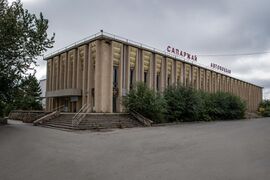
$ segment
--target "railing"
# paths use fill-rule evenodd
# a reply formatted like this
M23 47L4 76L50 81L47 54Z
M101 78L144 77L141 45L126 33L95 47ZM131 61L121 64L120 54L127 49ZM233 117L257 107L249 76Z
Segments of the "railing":
M62 108L66 106L64 105L60 105L62 106L56 107L56 108L52 110L52 112L57 111L58 111Z
M36 125L44 123L45 121L49 121L59 116L60 116L60 109L66 106L62 105L61 106L54 108L49 114L45 114L47 115L41 117L33 122L34 125Z
M74 127L79 125L82 120L83 120L86 115L85 113L87 113L89 109L90 105L84 104L80 110L76 113L72 119L72 126Z
M134 117L145 126L152 126L150 125L154 122L153 121L147 118L135 111L131 111L130 114Z
M51 120L55 118L60 116L60 112L58 111L55 111L51 112L51 113L44 116L34 121L33 123L35 126Z

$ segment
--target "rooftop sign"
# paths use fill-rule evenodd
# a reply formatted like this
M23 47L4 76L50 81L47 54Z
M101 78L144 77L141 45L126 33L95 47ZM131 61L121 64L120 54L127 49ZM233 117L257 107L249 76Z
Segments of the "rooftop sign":
M190 54L184 51L182 51L176 48L169 46L167 46L167 52L171 53L175 55L183 57L189 60L197 61L197 56L195 55Z
M223 72L230 74L231 74L231 70L228 69L217 64L213 63L211 63L211 68L216 69Z

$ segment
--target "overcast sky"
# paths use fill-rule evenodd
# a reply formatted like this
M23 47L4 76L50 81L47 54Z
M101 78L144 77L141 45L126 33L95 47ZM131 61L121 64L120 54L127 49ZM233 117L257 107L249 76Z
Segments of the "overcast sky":
M191 0L187 1L177 0L134 0L130 1L126 0L31 0L22 0L24 7L33 13L37 13L42 12L45 18L49 18L49 34L56 33L56 40L54 48L49 51L55 51L83 38L98 32L100 29L133 40L143 43L162 50L166 49L167 45L171 45L180 49L191 53L200 55L225 54L237 54L259 52L270 52L270 0L264 0ZM198 56L198 62L207 66L212 62L219 64L232 70L232 76L264 87L264 98L270 98L270 53L249 56ZM38 79L46 78L46 63L40 59L37 74Z

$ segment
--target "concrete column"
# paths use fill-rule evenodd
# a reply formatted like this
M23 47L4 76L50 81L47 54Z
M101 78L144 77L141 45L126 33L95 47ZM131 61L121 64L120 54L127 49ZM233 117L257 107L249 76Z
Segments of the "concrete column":
M216 85L215 77L215 73L213 72L211 72L212 76L211 80L212 78L212 89L211 87L212 90L210 91L214 93L215 91L215 83Z
M148 86L149 88L153 88L153 75L154 77L153 68L154 70L153 61L153 56L154 56L152 52L150 55L150 61L148 73Z
M122 97L123 91L122 93L123 87L123 73L124 57L123 59L124 55L124 51L123 44L120 44L121 53L120 56L120 61L118 69L118 96L116 102L116 112L122 112L123 108L121 101L122 103ZM111 58L112 60L113 56L113 53L112 53ZM111 51L111 52L113 52L113 47ZM113 89L112 87L111 92ZM112 83L113 79L111 82Z
M49 111L49 98L46 98L46 102L45 111Z
M87 49L86 45L85 45L78 47L77 58L77 66L76 73L77 71L76 79L77 79L76 81L77 85L76 83L76 88L80 89L84 89L82 88L84 79L83 80L84 69L85 71L84 66L84 65L86 57L86 49Z
M210 81L209 92L212 93L213 93L213 84L212 71L209 71L209 83Z
M183 72L182 70L183 78L183 84L181 85L186 86L187 86L186 81L186 63L183 63Z
M71 74L71 70L70 72L71 66L70 57L71 53L69 51L67 54L67 67L66 82L66 87L67 89L71 88L71 82L70 84Z
M46 91L51 91L51 60L48 60L47 63L47 74L46 87Z
M84 45L78 48L78 57L77 76L77 87L78 89L82 89L82 95L81 102L79 104L80 108L85 104L87 103L86 95L87 89L87 78L88 70L87 51L88 53L87 49L88 49L87 45Z
M65 54L62 54L62 58L64 65L64 67L63 72L64 70L63 75L63 82L64 80L63 85L63 89L67 89L67 83L68 69L68 68L67 53L63 53Z
M206 71L207 70L203 69L203 77L204 75L203 80L203 91L206 91L206 85L207 87L206 82L206 74L207 76Z
M50 111L50 98L46 98L46 111Z
M232 79L233 78L229 77L229 92L232 93Z
M198 89L198 83L200 82L199 77L199 72L200 74L199 69L200 68L195 67L197 66L192 66L192 86L196 89Z
M63 67L63 63L61 55L60 54L59 65L59 74L58 72L59 76L59 86L58 84L59 88L58 86L59 89L63 89L63 71L64 73Z
M220 82L221 84L220 74L217 73L216 76L217 81L216 88L216 92L220 91Z
M208 79L207 92L209 92L210 94L211 90L211 85L212 87L211 82L211 71L208 71L207 69L207 77Z
M163 86L164 88L163 81L164 77L163 76L165 70L163 66L164 57L160 56L162 55L156 54L155 53L154 68L154 88L158 91L163 91ZM159 77L158 79L157 81L157 77ZM157 90L157 86L158 84L158 88Z
M75 88L76 79L75 78L75 71L76 73L75 69L76 71L75 66L75 60L76 62L75 56L75 52L76 52L74 48L73 50L69 51L68 54L68 69L67 84L68 88Z
M193 83L193 67L195 66L191 65L190 66L190 83L191 87L195 88L192 86L194 86Z
M50 91L50 82L51 84L50 80L51 82L50 77L50 67L51 65L49 59L47 62L47 69L46 80L47 78L46 85L46 91ZM46 98L46 111L49 111L49 98Z
M161 65L161 71L160 75L161 81L160 88L161 92L165 90L166 86L166 60L163 56L162 58Z
M54 80L53 78L54 82L54 90L58 90L59 88L59 56L57 56L53 58L54 62Z
M54 59L52 59L52 64L51 62L52 67L51 65L52 70L51 77L51 91L54 91L55 89L55 66Z
M87 82L87 104L90 104L91 110L92 112L94 109L94 100L93 96L95 85L95 68L96 54L97 56L96 49L96 41L91 43L90 43L88 47L88 63Z
M140 49L138 49L139 54L138 58L139 57L138 61L139 65L139 70L138 68L139 74L138 72L139 77L139 81L143 82L144 80L144 68L143 55L143 51Z
M172 70L171 75L171 85L174 85L176 81L176 68L175 70L176 66L176 62L173 58L172 61L172 68L171 72Z
M227 87L226 80L227 82L226 76L222 76L223 78L223 91L226 92L227 92Z
M96 112L112 112L112 96L113 82L112 84L113 78L112 74L113 72L113 66L112 53L111 42L109 42L105 40L97 40L97 53L96 57L97 57L96 61L95 70L95 104Z
M185 77L185 72L184 63L181 62L180 65L181 63L181 73L180 73L181 75L180 79L181 85L184 85Z
M65 66L64 68L65 64L65 60L63 56L63 54L60 55L59 66L60 66L59 69L59 84L60 82L59 87L59 89L64 89L64 80Z
M176 61L177 60L173 59L172 66L172 85L176 85L177 76L176 71L177 73L176 66Z
M150 89L152 86L152 75L153 77L152 69L153 67L152 62L153 64L152 59L152 55L153 57L152 53L145 51L141 52L143 53L142 64L142 81L144 81L144 72L148 71L147 72L147 85ZM149 62L149 64L147 65L144 64L146 63ZM148 68L148 70L144 69L147 68Z
M164 90L167 88L168 84L167 79L168 81L168 58L165 58L165 62L164 60L165 65L164 63L165 69L164 73L165 81L164 80L165 84Z
M126 89L126 93L128 93L130 89L130 80L131 82L130 77L130 50L131 52L130 48L132 47L128 46L127 47L126 58L124 59L125 63L125 78L126 76L125 81L125 86L124 88ZM134 74L134 71L133 72Z
M73 74L72 79L72 88L76 88L77 84L76 82L77 80L76 76L77 78L77 68L78 60L76 54L77 52L75 48L73 51L73 56L74 54L73 58L74 56L73 65L73 70L72 68L73 73L72 76Z
M187 64L185 64L185 86L190 86L191 85L192 73L192 69L191 65Z
M135 82L141 81L140 75L141 65L140 60L141 62L141 52L138 48L136 54L137 54L136 57L135 73Z
M152 84L153 90L157 91L157 87L156 89L157 85L157 67L156 62L157 54L155 54L151 57L154 57L152 58L152 62L153 66L152 64L153 69L152 71L153 73L153 75L152 80L153 78Z
M202 85L201 84L203 83L202 76L201 68L198 67L198 89L201 90L202 90Z
M147 74L146 80L146 84L150 89L152 85L151 81L152 83L152 75L153 77L152 70L152 53L151 53L147 51L142 50L142 54L141 69L141 80L144 81L145 77L145 71Z

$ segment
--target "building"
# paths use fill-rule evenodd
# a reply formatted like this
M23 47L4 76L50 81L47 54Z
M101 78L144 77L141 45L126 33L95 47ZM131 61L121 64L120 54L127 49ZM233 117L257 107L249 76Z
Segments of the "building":
M41 93L40 98L41 96L41 101L43 109L47 108L46 107L46 79L42 79L39 81L39 85L41 89Z
M46 109L51 111L57 107L64 106L66 111L71 112L78 112L84 104L89 105L89 112L122 112L121 98L131 89L136 81L144 81L149 87L161 92L167 86L176 83L180 83L184 85L191 85L195 88L210 92L215 92L219 91L230 92L240 97L247 102L248 111L256 111L258 105L262 100L262 87L234 78L224 74L188 61L184 60L150 47L101 31L101 32L49 55L44 58L47 62L47 76Z

